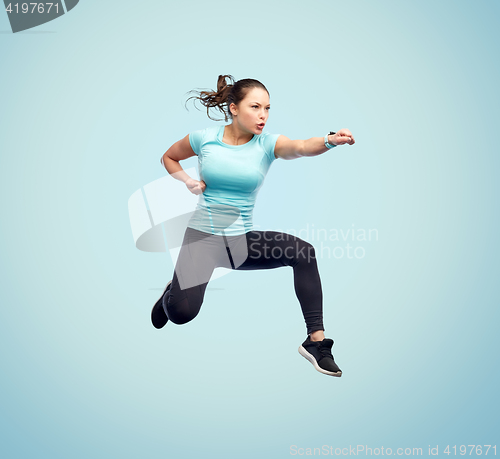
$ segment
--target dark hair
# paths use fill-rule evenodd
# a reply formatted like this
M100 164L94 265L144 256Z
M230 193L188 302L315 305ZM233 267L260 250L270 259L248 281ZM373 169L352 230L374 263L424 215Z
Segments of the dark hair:
M234 77L230 75L219 75L217 83L217 90L198 91L194 90L188 92L187 94L196 93L197 95L189 97L186 101L186 105L190 99L195 99L195 108L197 99L201 104L207 108L207 116L214 121L223 121L210 117L210 107L219 110L224 116L224 121L228 122L228 118L233 118L229 108L230 104L233 103L236 105L240 103L250 89L255 88L259 88L263 89L269 94L268 90L260 81L253 79L243 79L235 82ZM226 79L230 79L230 84L226 83Z

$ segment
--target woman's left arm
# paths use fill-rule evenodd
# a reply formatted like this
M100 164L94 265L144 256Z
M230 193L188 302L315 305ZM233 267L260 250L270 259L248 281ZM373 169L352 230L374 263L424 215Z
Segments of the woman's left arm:
M324 137L315 137L305 140L291 140L285 136L280 135L276 141L275 150L275 154L276 158L281 158L287 160L299 158L305 156L316 156L324 153L329 150L325 145L324 141ZM355 142L354 138L349 130L344 128L339 130L333 135L328 135L328 143L334 146L348 144L352 146Z

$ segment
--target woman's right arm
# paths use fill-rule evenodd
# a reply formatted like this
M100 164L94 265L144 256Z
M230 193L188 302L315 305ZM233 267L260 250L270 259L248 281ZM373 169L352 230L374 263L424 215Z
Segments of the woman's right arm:
M172 177L185 183L187 187L192 193L197 195L202 193L205 191L206 185L204 181L198 181L191 178L183 169L178 162L180 161L196 155L192 149L189 140L189 135L188 135L172 145L165 153L162 157L161 161L167 171Z

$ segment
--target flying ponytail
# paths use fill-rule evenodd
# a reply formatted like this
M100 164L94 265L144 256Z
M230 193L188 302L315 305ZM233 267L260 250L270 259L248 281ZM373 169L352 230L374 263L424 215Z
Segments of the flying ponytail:
M223 115L226 122L233 117L229 108L232 102L236 105L244 98L249 89L256 87L264 89L269 94L266 87L262 83L257 80L251 79L243 79L235 82L234 77L230 75L219 75L217 83L217 91L199 91L193 90L188 92L188 94L193 93L197 94L190 97L186 100L186 104L190 99L194 99L195 105L198 99L201 104L207 108L207 116L214 121L223 121L211 117L210 112L211 108L219 110ZM229 84L225 81L229 78Z

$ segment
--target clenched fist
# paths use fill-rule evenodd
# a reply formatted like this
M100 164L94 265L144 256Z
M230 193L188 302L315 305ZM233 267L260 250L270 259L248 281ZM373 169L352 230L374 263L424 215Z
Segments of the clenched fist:
M334 146L335 145L341 145L346 144L353 145L355 142L354 137L353 137L351 132L347 129L343 128L336 132L336 134L332 136Z
M205 191L206 187L206 183L202 180L203 181L199 181L192 179L188 179L185 183L190 192L196 195L202 194Z

